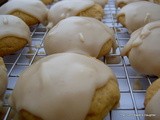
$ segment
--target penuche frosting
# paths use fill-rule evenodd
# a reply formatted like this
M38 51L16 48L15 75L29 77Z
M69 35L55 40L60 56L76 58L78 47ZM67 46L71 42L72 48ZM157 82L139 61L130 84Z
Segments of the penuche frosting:
M118 14L118 17L124 14L125 16L125 25L129 32L133 32L139 28L142 27L148 23L151 22L158 20L160 20L160 15L159 17L160 9L160 5L153 3L145 1L140 1L138 2L134 2L127 5L122 8Z
M51 28L55 25L60 21L63 19L64 19L71 16L75 16L82 11L83 11L89 8L95 4L93 1L88 0L84 1L86 0L63 0L65 1L60 1L54 4L50 9L48 13L48 21L49 23L47 27L50 28Z
M158 91L151 99L148 103L145 109L145 111L146 115L145 120L159 120L160 116L160 106L159 108L160 102L160 90L158 90Z
M122 50L121 53L122 56L128 55L130 63L131 63L132 67L133 67L139 71L145 74L151 75L155 75L160 76L160 48L159 46L160 42L159 37L158 37L160 33L160 21L157 21L149 23L142 28L139 29L132 33L131 37L129 41Z
M0 109L2 107L3 101L3 96L7 86L7 81L8 83L7 78L7 69L5 67L2 57L0 57Z
M111 29L101 22L93 18L85 17L70 17L61 21L54 27L50 30L46 37L44 41L44 48L47 54L51 54L63 52L72 52L87 55L95 57L98 57L100 51L102 47L106 42L110 40L114 41L114 33L112 29ZM114 49L115 48L115 44L113 44Z
M0 39L4 38L5 37L12 36L22 38L27 40L29 44L30 42L31 44L30 32L29 28L24 21L23 21L19 18L15 16L11 15L0 15Z
M81 55L73 53L63 53L51 55L41 59L29 67L22 73L17 81L16 85L10 98L10 102L13 107L18 111L24 109L28 111L36 116L41 118L44 120L84 120L89 110L92 100L94 94L96 89L100 88L106 84L108 80L112 79L116 79L110 68L100 61L94 58ZM29 75L29 80L28 78Z
M9 1L0 7L0 12L1 16L3 14L9 14L17 10L21 11L32 16L36 18L41 22L44 24L46 23L47 16L48 10L47 8L41 1L37 0L11 0Z

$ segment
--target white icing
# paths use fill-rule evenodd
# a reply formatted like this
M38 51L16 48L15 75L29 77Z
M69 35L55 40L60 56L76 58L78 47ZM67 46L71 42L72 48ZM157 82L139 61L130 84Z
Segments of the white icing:
M160 90L158 90L158 91L151 99L148 103L145 109L145 113L148 115L154 114L154 116L147 116L146 115L145 120L159 120L160 116L160 105L159 107L160 103Z
M48 10L47 8L41 1L37 0L13 0L9 1L0 7L0 12L1 16L3 14L9 14L15 11L15 10L19 10L32 16L36 18L41 22L44 24L46 23L47 16Z
M135 31L136 30L141 27L142 27L149 22L156 21L156 20L160 20L160 15L159 17L160 9L160 5L153 3L145 1L138 1L140 2L136 2L128 4L128 5L123 7L118 14L119 17L121 14L125 14L125 24L127 29L128 27L128 31L131 32Z
M75 16L82 11L83 11L89 8L94 5L94 2L89 0L84 1L80 0L63 0L65 1L60 1L54 4L50 9L48 13L48 19L49 23L52 23L52 26L55 25L61 20L71 16Z
M24 109L41 118L44 120L84 120L87 114L91 104L94 93L97 88L100 88L106 84L109 79L115 79L115 75L112 72L110 68L100 61L94 58L72 53L63 53L51 55L41 59L32 65L23 72L20 76L18 80L11 96L10 101L11 105L15 107L18 111ZM28 78L29 75L29 80Z
M160 76L160 46L159 48L160 41L158 35L159 37L160 31L160 21L155 21L157 22L152 22L147 24L147 25L142 28L137 30L134 33L133 32L129 41L124 48L121 53L123 55L127 55L128 53L129 60L131 64L134 68L142 73L150 75L155 75Z
M107 4L108 0L91 0L94 1L96 3L100 4L101 6L105 6Z
M19 18L15 16L9 15L0 15L0 39L4 38L5 37L12 36L22 38L27 40L29 44L30 42L31 44L30 32L29 27Z
M7 81L8 83L7 78L7 71L3 62L3 60L0 56L0 109L2 106L3 101L2 103L3 100L3 96L7 86Z
M114 33L112 29L111 29L101 22L93 18L83 17L69 17L59 22L55 27L50 30L46 37L44 41L44 47L47 54L51 54L63 52L73 52L91 56L96 57L98 56L100 51L102 47L106 42L110 40L114 41Z

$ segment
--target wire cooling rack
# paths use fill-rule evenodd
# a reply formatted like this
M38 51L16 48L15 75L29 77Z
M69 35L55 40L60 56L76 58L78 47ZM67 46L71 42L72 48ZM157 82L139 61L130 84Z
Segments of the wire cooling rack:
M121 96L120 102L118 107L114 109L106 116L105 120L144 120L145 115L144 112L144 105L143 105L145 93L147 88L156 78L157 77L151 77L142 75L134 70L130 65L127 57L122 57L120 56L120 52L123 47L127 42L130 37L129 32L128 34L127 29L123 28L121 24L117 23L116 16L116 15L119 10L120 9L116 9L114 0L109 0L107 5L106 5L104 9L105 11L105 15L103 20L101 21L104 23L114 30L115 34L115 37L117 41L118 47L116 54L112 54L108 57L119 57L121 60L121 62L117 64L107 64L113 71L115 73L118 80ZM0 119L5 120L10 120L12 114L12 110L7 101L9 96L14 88L15 85L20 73L29 66L35 61L45 56L46 56L43 47L43 40L48 32L46 28L42 25L38 25L31 28L29 29L31 30L32 44L31 46L28 45L21 50L12 55L4 57L4 61L8 71L8 75L9 81L5 95L3 108L5 112L4 113L0 118ZM31 47L32 51L29 51Z

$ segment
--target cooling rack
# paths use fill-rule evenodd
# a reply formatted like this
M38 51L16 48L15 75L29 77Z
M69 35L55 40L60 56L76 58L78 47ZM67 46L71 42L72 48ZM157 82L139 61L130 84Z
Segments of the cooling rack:
M113 71L116 75L118 81L121 94L120 102L118 106L109 113L104 120L144 120L145 115L144 110L144 105L143 105L145 94L147 87L157 78L155 77L151 77L142 75L134 70L130 65L127 57L121 57L120 54L121 49L122 49L129 39L130 35L126 29L119 23L118 24L116 18L116 14L120 10L115 7L115 0L109 0L107 5L106 5L104 9L105 11L105 15L103 20L101 21L104 23L114 30L115 34L116 41L118 45L118 46L117 50L115 54L111 54L110 53L109 58L118 57L121 59L120 63L116 64L108 64L104 61ZM8 101L9 96L14 88L15 85L20 73L29 66L35 61L41 58L46 56L46 55L43 48L43 40L45 37L48 31L44 26L40 24L31 28L32 45L28 45L21 50L12 55L11 55L4 57L4 61L7 68L8 74L8 84L4 99L4 103L3 108L5 112L0 118L0 119L5 120L11 120L12 110L7 101Z

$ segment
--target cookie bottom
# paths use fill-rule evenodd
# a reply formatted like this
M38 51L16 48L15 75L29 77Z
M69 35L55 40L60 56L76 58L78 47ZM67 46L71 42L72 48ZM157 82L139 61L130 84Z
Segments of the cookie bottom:
M91 7L86 10L80 12L77 16L91 17L95 18L99 20L102 20L104 13L103 9L99 4L95 4L95 5Z
M21 49L22 48L28 43L27 40L24 39L11 36L7 37L0 39L0 56L3 56L11 54Z
M113 41L111 39L105 43L102 47L97 58L99 58L107 54L109 54L110 51L112 47Z
M30 15L18 10L16 11L15 11L9 14L16 16L20 18L29 26L35 25L39 23L40 23L38 19L32 16L30 16Z

